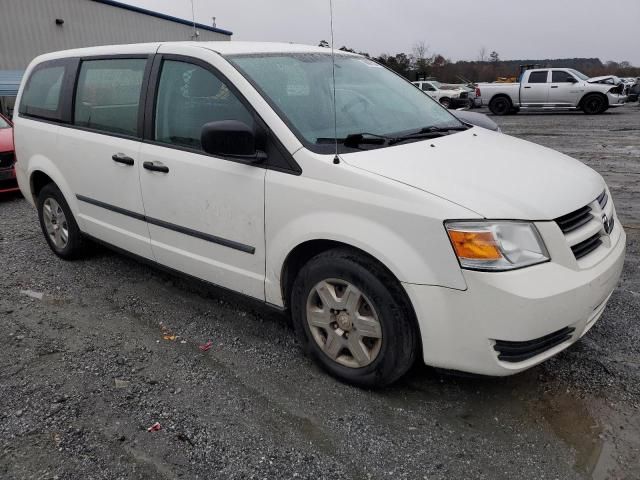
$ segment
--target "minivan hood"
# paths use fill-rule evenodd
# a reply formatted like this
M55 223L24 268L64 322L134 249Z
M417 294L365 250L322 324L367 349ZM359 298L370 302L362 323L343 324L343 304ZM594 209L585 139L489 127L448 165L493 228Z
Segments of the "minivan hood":
M340 155L347 164L400 182L446 199L488 218L534 220L551 220L582 207L593 201L604 190L604 181L600 175L579 161L553 150L525 141L477 127L443 137L360 152Z

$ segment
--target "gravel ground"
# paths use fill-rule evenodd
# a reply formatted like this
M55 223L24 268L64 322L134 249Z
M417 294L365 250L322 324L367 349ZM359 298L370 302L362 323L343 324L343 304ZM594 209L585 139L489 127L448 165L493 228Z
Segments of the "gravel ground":
M601 172L609 184L621 219L628 232L628 253L623 277L601 320L580 342L548 362L514 377L496 379L450 376L418 364L403 381L383 391L372 392L346 386L325 375L298 351L288 319L240 298L165 274L99 247L85 261L65 262L52 255L40 233L35 212L21 197L0 198L0 478L7 479L308 478L511 479L640 478L640 273L640 109L632 105L594 118L579 114L524 114L496 119L507 133L566 152ZM214 346L205 353L197 346L211 340ZM163 427L157 432L146 431L156 421Z

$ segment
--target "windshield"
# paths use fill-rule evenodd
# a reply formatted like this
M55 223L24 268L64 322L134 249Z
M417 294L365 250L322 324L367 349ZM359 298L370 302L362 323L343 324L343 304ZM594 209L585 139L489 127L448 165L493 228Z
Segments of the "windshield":
M334 147L327 139L342 139L355 134L367 134L390 136L418 131L424 127L457 128L463 126L456 118L409 82L371 60L361 57L336 54L335 61L337 133L334 129L334 121L331 55L322 53L285 53L229 56L229 61L255 86L289 126L307 148L320 153L330 153ZM340 151L353 151L341 144Z
M10 128L10 124L1 116L0 117L0 129L9 128Z
M589 77L578 71L573 69L568 69L569 73L570 72L579 79L584 81L588 79Z

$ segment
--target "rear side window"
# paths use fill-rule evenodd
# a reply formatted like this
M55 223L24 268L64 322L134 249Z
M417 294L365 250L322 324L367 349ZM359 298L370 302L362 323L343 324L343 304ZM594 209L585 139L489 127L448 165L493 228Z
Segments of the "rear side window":
M232 91L212 72L197 65L181 61L165 60L162 64L155 111L155 140L162 143L201 150L201 135L202 127L209 122L225 120L239 120L254 128L253 116Z
M538 72L531 72L529 78L528 83L545 83L547 82L548 72L546 71L542 71Z
M43 64L35 69L29 78L21 98L19 112L22 114L31 115L46 119L59 120L61 117L61 95L66 69L64 65L56 65L46 66Z
M74 125L108 133L113 133L136 137L138 133L138 115L144 74L147 59L106 59L82 61L81 65L74 105Z

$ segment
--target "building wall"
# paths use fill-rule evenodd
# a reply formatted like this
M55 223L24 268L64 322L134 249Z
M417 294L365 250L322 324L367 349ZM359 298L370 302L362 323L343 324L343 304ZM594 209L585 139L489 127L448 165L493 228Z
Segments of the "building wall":
M164 41L193 40L193 27L91 0L0 0L0 70L24 70L33 58L43 53L59 50L101 45ZM200 41L230 40L230 35L198 28ZM64 19L64 24L60 27L54 22L58 18Z

